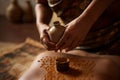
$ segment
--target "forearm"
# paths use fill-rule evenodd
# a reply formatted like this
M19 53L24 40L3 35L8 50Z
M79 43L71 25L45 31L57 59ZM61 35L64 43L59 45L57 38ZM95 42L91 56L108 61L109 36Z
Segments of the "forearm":
M90 4L85 10L77 19L78 23L82 20L82 22L86 22L83 24L86 24L86 26L89 30L92 26L102 14L111 4L113 1L116 1L114 0L93 0Z
M37 3L35 7L36 19L36 23L37 25L44 24L49 24L50 21L52 16L52 12L50 8L46 5L38 3Z

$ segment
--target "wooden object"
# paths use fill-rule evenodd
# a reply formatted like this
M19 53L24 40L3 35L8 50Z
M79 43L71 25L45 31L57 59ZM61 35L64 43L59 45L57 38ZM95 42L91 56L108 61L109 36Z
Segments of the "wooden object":
M23 22L33 22L35 18L34 15L31 3L29 2L31 1L26 1L26 6L25 4L24 11Z
M9 21L14 22L21 22L22 20L23 12L17 1L18 0L11 0L9 5L8 6L6 10L6 16Z
M65 72L69 70L69 58L61 57L60 57L56 59L56 67L57 71L61 72Z

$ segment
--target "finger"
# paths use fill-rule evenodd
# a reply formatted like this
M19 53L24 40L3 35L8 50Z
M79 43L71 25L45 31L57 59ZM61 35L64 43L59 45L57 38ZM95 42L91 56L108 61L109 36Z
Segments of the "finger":
M43 31L44 35L45 36L49 38L49 36L47 30L45 30Z
M47 45L53 47L51 46L55 46L56 45L52 42L50 42L48 38L44 38L44 43Z
M48 45L44 44L44 47L48 50L55 50L56 52L56 50L55 46Z
M48 32L46 31L49 31L45 29L45 30L42 31L46 34L48 34Z
M55 44L51 42L48 35L47 30L44 30L43 33L44 33L42 37L41 38L41 42L47 50L54 50L55 48Z
M49 36L47 32L47 30L42 31L44 32L44 42L47 44L55 45L55 43L51 42Z
M45 29L43 32L44 34L40 36L40 40L42 44L43 43L43 39L46 37L48 37L48 35Z
M43 40L43 43L46 49L50 50L54 50L56 47L54 43L50 42L48 38L46 36Z
M45 33L40 39L40 41L43 45L47 36Z
M65 43L68 38L69 36L66 32L59 41L56 46L57 46L58 50L64 43L64 41Z

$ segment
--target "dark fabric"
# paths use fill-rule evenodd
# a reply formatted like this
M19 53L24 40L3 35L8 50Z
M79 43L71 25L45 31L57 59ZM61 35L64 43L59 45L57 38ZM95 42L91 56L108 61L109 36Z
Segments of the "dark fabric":
M94 24L94 25L87 35L87 36L83 42L84 43L80 44L80 47L84 47L83 51L84 50L92 52L96 52L99 51L105 54L116 54L120 53L119 46L120 48L120 46L115 44L119 44L120 40L119 42L120 38L119 40L120 34L120 18L118 17L113 18L109 16L106 16L110 13L106 11L110 8L108 8L100 17L104 17L99 19L98 18L98 22ZM90 4L91 0L68 0L70 1L66 0L48 0L48 3L51 8L55 13L56 11L57 16L61 18L65 24L66 24L74 19L80 15L86 8L89 4ZM107 53L104 53L105 52Z
M77 17L81 14L91 1L92 0L68 0L70 1L66 0L48 0L48 3L51 8L54 12L56 12L58 17L62 17L61 18L65 24L69 22Z
M108 27L109 30L107 30L108 32L101 33L102 35L97 37L97 38L92 38L92 36L90 40L89 38L88 41L86 39L86 44L83 44L85 45L77 49L82 50L93 53L99 52L99 54L105 54L109 55L107 54L112 55L119 55L120 57L120 21L117 22L110 26L113 27L109 29ZM92 44L90 43L95 43L91 45L93 46L91 47L87 46ZM98 41L94 42L96 41L93 41L96 39L97 40L98 38ZM98 32L99 33L100 35L100 32ZM95 39L93 40L91 39Z

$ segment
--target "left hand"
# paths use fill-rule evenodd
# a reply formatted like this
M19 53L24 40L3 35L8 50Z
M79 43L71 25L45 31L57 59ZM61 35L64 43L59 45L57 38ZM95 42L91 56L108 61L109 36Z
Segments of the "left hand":
M81 19L82 20L78 22L78 20L76 19L72 21L66 25L66 29L62 37L59 41L56 46L57 46L57 50L61 49L60 50L66 49L64 50L68 51L71 50L79 45L81 45L79 44L83 41L87 34L89 30L89 26L91 26L87 24L86 21L85 21Z

